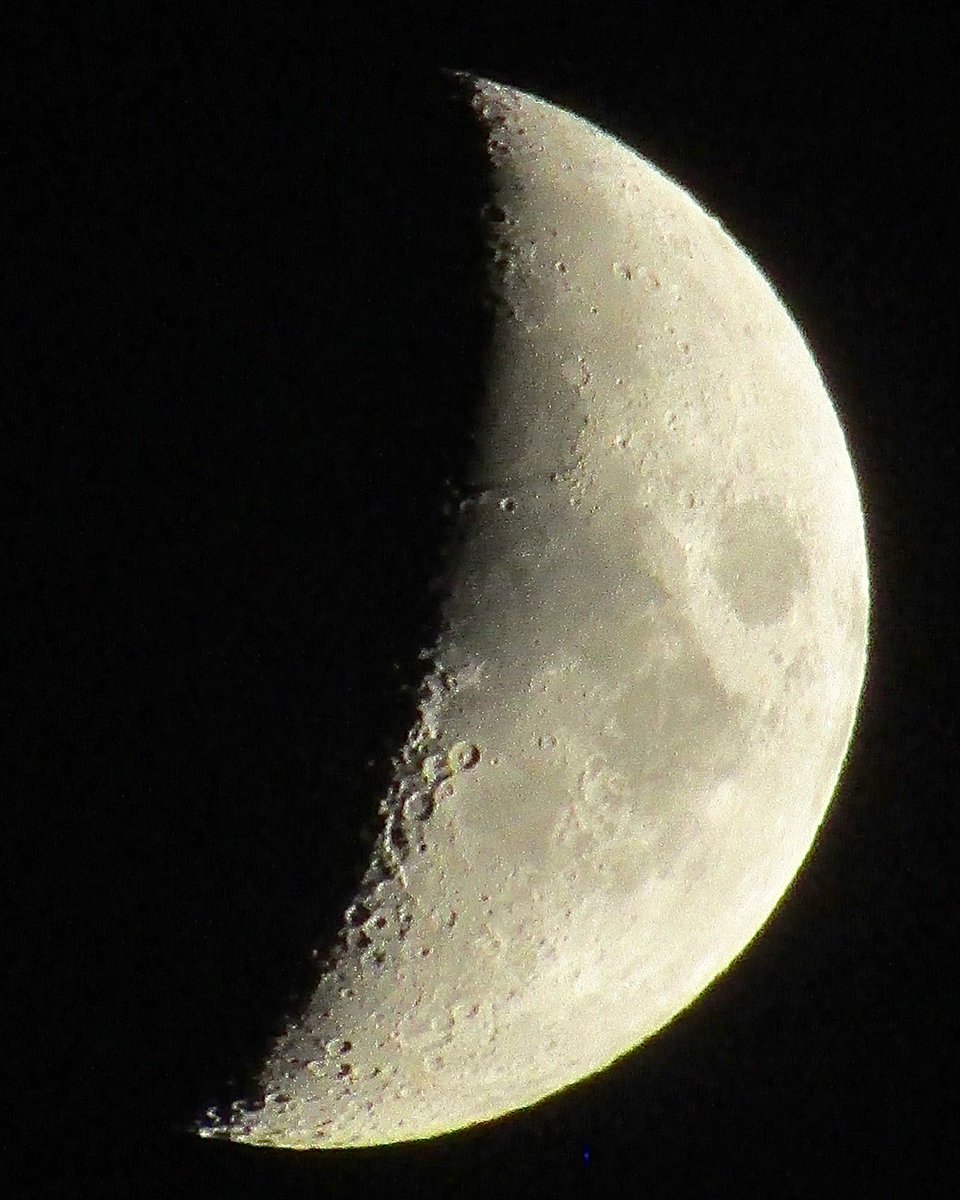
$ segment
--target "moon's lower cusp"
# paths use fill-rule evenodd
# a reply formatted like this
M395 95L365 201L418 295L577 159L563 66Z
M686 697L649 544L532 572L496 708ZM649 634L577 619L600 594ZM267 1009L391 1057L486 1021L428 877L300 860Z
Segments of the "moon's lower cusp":
M571 114L519 91L476 79L475 112L488 131L494 198L486 213L496 323L476 465L477 499L468 505L419 718L395 762L377 850L307 1009L278 1041L262 1071L263 1105L241 1107L206 1133L289 1147L355 1146L434 1136L529 1104L601 1068L658 1030L729 966L766 921L808 852L832 795L851 736L865 668L868 610L866 548L856 480L836 415L804 338L754 263L690 196L627 147Z

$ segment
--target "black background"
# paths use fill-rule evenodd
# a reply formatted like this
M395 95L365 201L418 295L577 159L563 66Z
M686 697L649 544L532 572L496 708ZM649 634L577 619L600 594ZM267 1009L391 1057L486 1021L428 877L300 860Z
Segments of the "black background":
M235 11L149 18L124 3L51 18L29 6L5 10L3 107L15 134L3 162L3 202L15 219L4 291L4 589L14 605L2 633L15 662L6 717L7 992L12 996L3 1141L18 1152L10 1195L253 1197L651 1195L947 1195L952 1122L945 1096L954 1061L956 678L950 664L957 531L955 21L893 6L860 19L827 7L678 4L603 6L362 6L304 17ZM445 104L440 67L471 69L572 107L633 144L694 192L756 257L804 328L833 394L855 460L867 514L873 593L871 661L856 741L815 851L757 943L706 995L640 1052L536 1108L433 1142L373 1150L297 1155L200 1141L186 1131L203 1106L230 1097L308 981L307 948L327 935L364 864L388 755L409 728L421 646L435 628L437 555L468 449L487 336L475 213L485 194L480 142L463 115Z

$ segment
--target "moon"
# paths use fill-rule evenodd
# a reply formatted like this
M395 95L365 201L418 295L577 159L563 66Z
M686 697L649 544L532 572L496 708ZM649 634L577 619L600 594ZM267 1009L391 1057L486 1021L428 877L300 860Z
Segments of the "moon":
M294 1149L354 1147L428 1138L526 1107L602 1069L655 1034L730 966L765 924L811 848L840 776L855 725L868 644L868 567L858 486L840 423L804 337L754 262L687 192L611 135L539 97L470 76L473 109L486 131L496 201L486 215L496 316L484 411L437 643L424 649L425 677L417 720L396 756L375 852L309 1003L275 1043L260 1074L260 1095L202 1123L200 1134Z

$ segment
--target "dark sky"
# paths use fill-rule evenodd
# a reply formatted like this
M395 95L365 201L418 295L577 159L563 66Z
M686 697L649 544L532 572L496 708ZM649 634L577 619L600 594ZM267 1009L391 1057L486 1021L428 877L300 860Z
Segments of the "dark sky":
M958 508L956 439L956 21L890 7L860 23L825 6L655 4L557 6L536 19L526 6L351 6L341 14L145 18L124 4L49 20L24 7L3 39L3 109L14 125L1 188L17 232L8 252L2 438L12 697L5 712L11 949L6 986L14 1001L4 1138L22 1148L12 1195L279 1197L642 1195L945 1195L951 1125L942 1106L957 1033L947 981L956 924L953 873L958 728L950 649ZM387 756L409 728L420 647L436 628L438 551L468 452L488 330L475 213L485 189L478 137L445 98L441 67L471 69L567 105L628 140L695 193L755 256L803 327L835 398L864 492L873 576L872 656L857 739L817 848L765 934L732 971L650 1045L601 1076L518 1116L432 1144L301 1157L199 1142L182 1131L204 1104L227 1097L305 985L305 949L328 932L363 865Z

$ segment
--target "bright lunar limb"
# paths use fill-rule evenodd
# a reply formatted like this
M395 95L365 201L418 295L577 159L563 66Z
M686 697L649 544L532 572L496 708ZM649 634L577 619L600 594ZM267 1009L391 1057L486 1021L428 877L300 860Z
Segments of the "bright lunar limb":
M866 666L868 583L863 520L854 473L837 417L803 337L758 268L691 196L625 145L566 111L512 88L474 79L474 109L486 128L497 196L490 232L498 314L474 484L417 722L397 758L376 853L309 1005L274 1046L259 1079L265 1095L200 1129L207 1136L292 1148L361 1146L434 1136L526 1106L602 1068L655 1033L729 965L764 924L807 854L834 791L852 734Z

